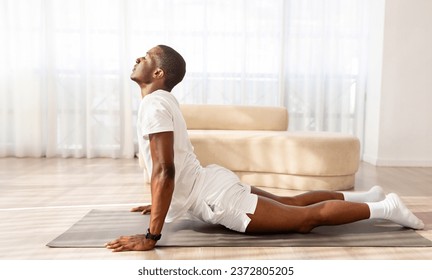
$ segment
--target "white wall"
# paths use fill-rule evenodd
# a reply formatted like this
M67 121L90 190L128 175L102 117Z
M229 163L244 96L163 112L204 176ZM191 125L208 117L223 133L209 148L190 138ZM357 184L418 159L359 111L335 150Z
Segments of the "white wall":
M372 32L370 44L369 77L368 82L366 108L364 151L363 160L377 165L394 166L432 166L432 0L376 0L371 2L371 14L385 13L384 20L378 16L371 16Z

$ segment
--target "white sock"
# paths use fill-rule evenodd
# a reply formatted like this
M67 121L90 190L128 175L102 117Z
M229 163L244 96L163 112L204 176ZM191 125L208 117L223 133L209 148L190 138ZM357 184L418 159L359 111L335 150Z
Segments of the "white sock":
M385 199L386 198L385 194L383 190L380 186L373 186L369 191L365 192L340 192L344 195L344 199L345 201L356 202L377 202Z
M369 206L370 212L370 219L386 219L394 222L403 226L415 229L424 229L424 223L411 212L404 204L400 199L398 195L392 193L387 196L385 200L378 202L369 202L365 203Z

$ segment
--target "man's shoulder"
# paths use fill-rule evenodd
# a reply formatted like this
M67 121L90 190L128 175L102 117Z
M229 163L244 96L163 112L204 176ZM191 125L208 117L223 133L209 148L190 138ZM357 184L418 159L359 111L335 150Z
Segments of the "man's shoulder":
M150 104L154 102L161 103L169 104L173 102L178 103L176 99L170 92L162 90L158 90L154 92L145 96L142 101L142 102L146 104L148 103Z
M148 117L152 118L158 116L164 115L165 116L170 116L171 119L175 115L177 110L180 110L178 103L174 100L170 99L168 95L160 94L153 94L153 93L144 97L140 104L139 113L142 117Z
M165 95L163 94L157 94L153 96L149 96L149 98L144 98L148 100L142 102L141 106L149 111L151 107L155 110L166 110L171 112L175 112L180 109L180 107L179 103L175 97L173 97L171 93L169 93Z
M147 95L142 99L140 107L151 107L159 105L167 105L166 99L167 98L158 94L152 94L154 93Z

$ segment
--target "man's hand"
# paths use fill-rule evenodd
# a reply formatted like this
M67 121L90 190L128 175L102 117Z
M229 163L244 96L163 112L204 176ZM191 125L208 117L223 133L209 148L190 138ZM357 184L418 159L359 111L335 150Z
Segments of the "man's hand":
M115 252L128 251L146 251L154 249L156 242L156 241L149 239L145 239L145 235L140 234L142 235L126 236L122 236L117 239L112 241L105 244L106 249L112 249L114 253Z
M151 212L151 205L147 205L145 206L141 206L133 208L129 211L134 212L140 212L144 215L145 214L150 214Z

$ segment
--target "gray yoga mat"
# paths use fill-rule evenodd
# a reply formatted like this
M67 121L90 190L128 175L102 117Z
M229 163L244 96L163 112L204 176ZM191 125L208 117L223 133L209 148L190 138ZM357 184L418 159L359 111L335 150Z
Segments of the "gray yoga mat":
M384 220L367 220L339 226L324 226L314 229L311 233L305 234L290 233L286 234L244 234L233 232L221 226L207 224L199 221L181 220L173 223L165 224L162 234L162 238L156 246L181 247L428 247L432 246L432 241L425 238L414 231ZM122 235L131 235L145 233L149 223L149 215L124 211L92 210L65 232L47 244L47 246L57 248L96 248L103 247L106 242L113 240Z

